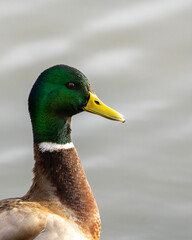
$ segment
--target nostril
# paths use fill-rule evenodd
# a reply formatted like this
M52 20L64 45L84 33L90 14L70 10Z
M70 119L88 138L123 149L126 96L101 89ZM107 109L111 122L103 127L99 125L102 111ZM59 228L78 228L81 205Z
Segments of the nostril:
M94 102L98 105L100 105L100 102L96 100Z

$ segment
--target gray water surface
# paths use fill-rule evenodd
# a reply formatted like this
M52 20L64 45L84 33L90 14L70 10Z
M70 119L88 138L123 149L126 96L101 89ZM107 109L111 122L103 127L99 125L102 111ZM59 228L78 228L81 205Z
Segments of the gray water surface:
M113 239L122 240L192 240L192 152L191 148L192 138L192 43L192 0L139 0L99 1L35 0L31 1L17 0L1 0L0 5L0 33L1 37L0 52L0 189L0 198L16 197L25 194L31 183L33 162L32 135L30 121L27 109L27 98L32 85L42 70L50 66L60 63L68 64L79 69L88 77L95 92L105 103L123 113L127 120L125 124L114 122L86 112L73 117L73 141L77 149L88 179L98 203L102 220L102 239L109 240Z

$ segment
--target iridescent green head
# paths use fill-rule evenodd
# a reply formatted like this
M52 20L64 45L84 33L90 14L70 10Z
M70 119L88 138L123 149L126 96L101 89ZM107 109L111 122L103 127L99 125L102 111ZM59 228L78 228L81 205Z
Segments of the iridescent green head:
M65 65L56 65L42 72L35 83L31 91L29 98L29 110L33 127L34 141L36 143L44 142L65 143L71 142L70 125L71 117L76 114L84 110L92 112L117 121L123 121L123 117L116 112L106 107L96 96L91 93L90 85L86 76L76 69Z

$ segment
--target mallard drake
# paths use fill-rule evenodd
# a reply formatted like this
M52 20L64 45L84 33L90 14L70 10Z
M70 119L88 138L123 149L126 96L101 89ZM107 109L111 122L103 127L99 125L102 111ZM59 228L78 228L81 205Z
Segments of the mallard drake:
M22 198L7 199L0 201L0 240L89 240L98 240L100 237L100 218L98 208L95 200L74 146L71 139L71 117L76 114L85 111L100 115L109 119L124 122L123 116L119 113L103 104L99 98L92 92L90 85L86 76L76 69L65 65L57 65L48 69L41 73L34 85L29 96L29 110L32 124L34 144L34 153L35 165L33 170L34 176L32 185L27 193Z

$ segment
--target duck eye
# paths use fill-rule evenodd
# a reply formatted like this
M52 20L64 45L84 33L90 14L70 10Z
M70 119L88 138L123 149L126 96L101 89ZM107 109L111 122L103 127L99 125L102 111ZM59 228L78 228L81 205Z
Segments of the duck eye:
M70 89L76 89L76 87L75 83L71 82L68 82L66 85L67 88Z

